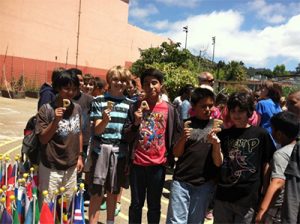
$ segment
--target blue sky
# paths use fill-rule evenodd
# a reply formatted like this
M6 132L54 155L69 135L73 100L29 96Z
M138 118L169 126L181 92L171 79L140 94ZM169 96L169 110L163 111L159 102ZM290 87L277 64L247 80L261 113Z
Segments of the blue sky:
M207 58L212 58L212 37L216 36L215 53L215 61L222 60L227 62L231 60L243 61L248 67L252 66L258 68L264 67L272 69L278 64L284 64L288 70L294 70L300 61L300 0L130 0L129 9L129 23L143 29L171 39L176 42L181 42L183 48L185 44L185 32L183 32L183 27L188 25L188 36L187 47L194 55L199 55L200 51Z

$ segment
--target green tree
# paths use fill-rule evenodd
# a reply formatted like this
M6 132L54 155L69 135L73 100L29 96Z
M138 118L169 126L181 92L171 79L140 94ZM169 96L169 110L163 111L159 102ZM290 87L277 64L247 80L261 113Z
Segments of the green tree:
M192 55L187 49L180 50L180 43L171 43L163 42L160 47L150 48L143 50L140 49L140 55L141 53L140 59L133 63L131 70L135 75L139 76L147 66L156 63L171 63L178 67L182 67L196 72L199 68L199 62L196 56Z
M217 68L216 77L217 80L222 79L224 79L224 69L226 68L226 64L225 62L220 60L217 64Z
M231 61L225 67L225 80L230 81L241 81L246 80L247 74L246 69L243 62Z
M273 70L273 76L277 77L280 76L287 75L290 73L288 72L287 72L284 64L280 64L282 65L276 65Z
M186 84L197 85L197 76L199 72L204 71L204 66L200 65L200 58L193 55L186 49L180 49L180 43L171 43L163 42L160 47L146 49L144 50L140 50L141 58L134 62L131 68L132 73L138 76L140 76L145 69L150 67L159 69L161 71L165 74L165 86L170 98L172 99L177 96L180 88ZM203 65L206 64L203 58Z
M167 91L170 98L170 99L174 99L178 94L179 91L181 87L187 84L191 84L195 86L196 86L198 82L197 77L198 73L196 73L188 69L182 67L178 67L176 64L172 63L155 63L148 67L150 67L155 68L163 72L165 76L164 79L164 85Z

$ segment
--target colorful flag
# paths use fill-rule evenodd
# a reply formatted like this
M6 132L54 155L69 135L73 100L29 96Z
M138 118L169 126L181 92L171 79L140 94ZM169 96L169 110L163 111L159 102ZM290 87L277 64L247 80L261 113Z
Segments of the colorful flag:
M10 163L7 167L7 183L6 183L8 186L10 180L11 181L12 181L10 177L11 177L13 172L13 168L11 164Z
M0 187L2 187L3 183L2 185L3 177L3 163L1 159L0 164Z
M79 193L75 195L75 204L74 217L73 224L85 224L84 211L84 206L82 193Z
M0 223L3 224L12 224L13 222L12 216L7 212L6 208L4 208L1 218Z
M40 217L40 213L38 200L37 187L33 187L32 191L33 195L34 204L33 206L35 210L33 216L34 214L34 218L35 222L34 224L38 224Z
M49 205L45 202L44 201L41 209L41 213L39 223L42 224L54 224L53 215L49 207Z
M69 223L69 216L70 216L67 208L68 202L67 198L65 197L63 197L63 211L61 211L61 207L62 201L61 195L58 195L57 198L57 211L56 209L57 218L60 222L61 218L61 213L63 218L62 221L63 219L63 224L65 224Z
M7 185L15 185L16 168L17 167L16 164L13 166L12 167L10 163L7 169L7 176L8 174L7 181Z
M13 224L20 224L20 222L18 212L16 209L13 209Z
M32 224L33 222L33 202L32 200L27 202L26 202L26 208L27 207L27 204L28 202L28 208L27 208L26 209L25 214L25 219L24 224Z
M14 195L15 193L15 191L13 190L7 190L6 193L6 207L7 211L11 216L12 214L12 210L11 206L12 202L10 198L10 196Z
M6 178L5 173L6 175L6 163L5 162L1 162L1 172L2 170L1 174L2 172L1 179L1 186L5 185Z
M25 217L25 209L26 193L26 188L23 186L19 186L18 188L17 197L16 206L19 217L20 222L23 223L24 223Z

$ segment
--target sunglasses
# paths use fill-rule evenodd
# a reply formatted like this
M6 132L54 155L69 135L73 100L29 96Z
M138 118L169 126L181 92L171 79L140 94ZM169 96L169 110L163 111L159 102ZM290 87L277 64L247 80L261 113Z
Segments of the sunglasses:
M205 79L200 79L201 82L207 82L211 83L214 82L214 79L209 79L211 80Z

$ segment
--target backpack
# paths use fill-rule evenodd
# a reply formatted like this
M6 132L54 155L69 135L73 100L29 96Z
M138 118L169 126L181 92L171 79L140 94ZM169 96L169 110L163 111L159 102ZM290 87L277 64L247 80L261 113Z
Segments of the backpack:
M36 136L35 128L37 119L36 115L31 117L28 121L24 130L24 136L22 144L22 148L21 151L22 155L26 155L26 157L32 165L35 164L39 165L40 159L40 153L42 146L37 135ZM48 109L52 109L52 107L47 102L46 106ZM50 116L51 118L54 117L54 111L53 111Z
M32 116L28 121L24 130L24 136L22 144L22 148L21 151L23 155L25 154L27 158L30 162L32 164L39 164L40 158L40 154L41 144L35 132L36 118L36 116Z

